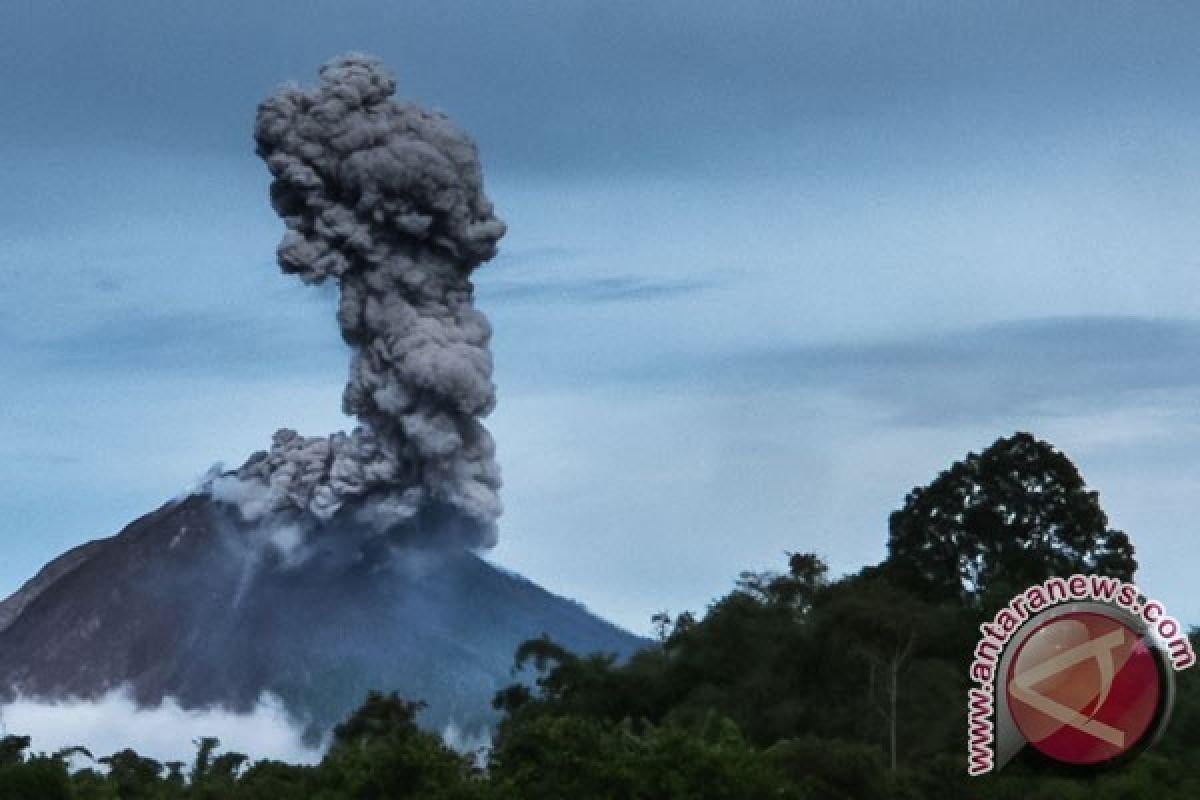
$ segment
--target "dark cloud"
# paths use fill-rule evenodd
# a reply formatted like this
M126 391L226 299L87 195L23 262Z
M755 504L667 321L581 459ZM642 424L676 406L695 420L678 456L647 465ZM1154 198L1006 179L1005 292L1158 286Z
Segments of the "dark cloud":
M984 145L1013 146L1059 130L1064 117L1116 132L1121 120L1156 111L1176 117L1191 110L1192 83L1200 65L1200 7L1193 4L1010 4L918 3L670 2L405 2L362 0L348 9L333 0L300 4L221 1L182 5L136 0L119 4L28 3L7 9L0 50L6 93L5 139L24 145L108 141L152 148L220 149L246 154L250 135L248 119L259 98L286 79L346 48L369 50L396 66L404 95L445 108L477 137L491 170L522 169L540 173L640 171L679 167L705 170L715 156L736 161L764 144L772 155L826 155L839 144L869 140L891 159L906 142L938 158Z

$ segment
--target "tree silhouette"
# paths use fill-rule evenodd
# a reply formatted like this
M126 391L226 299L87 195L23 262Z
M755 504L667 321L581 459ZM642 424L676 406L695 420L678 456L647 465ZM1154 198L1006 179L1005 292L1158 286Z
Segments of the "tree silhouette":
M399 694L371 691L364 705L335 729L332 747L322 762L315 778L320 788L314 796L324 798L354 798L358 800L374 800L378 798L465 798L475 783L475 771L470 759L449 749L438 736L422 731L415 720L423 704L406 701Z
M31 743L31 738L27 736L7 735L0 739L0 767L21 764L24 760L24 753L29 747Z
M99 763L106 765L109 769L109 779L116 786L118 794L122 800L137 800L155 797L162 768L161 763L153 759L141 756L134 750L128 748L109 756L98 759Z
M883 567L890 578L934 601L958 599L975 608L1007 596L1051 576L1082 572L1109 575L1129 581L1136 568L1133 547L1125 533L1110 529L1095 492L1089 491L1074 464L1053 446L1024 432L999 440L979 454L972 453L939 475L929 486L911 490L902 509L890 515L888 557Z
M416 716L424 707L424 703L407 701L395 692L385 693L377 691L370 691L364 704L356 710L349 718L334 729L334 742L340 745L366 745L373 741L393 735L410 736L418 732Z

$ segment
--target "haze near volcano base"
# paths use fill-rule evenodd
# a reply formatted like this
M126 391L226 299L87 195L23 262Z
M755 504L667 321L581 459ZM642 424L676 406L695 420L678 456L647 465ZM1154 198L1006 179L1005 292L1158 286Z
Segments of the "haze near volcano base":
M95 698L125 686L142 705L174 698L185 708L217 706L249 711L264 693L277 695L316 738L356 707L368 689L391 689L428 704L424 723L475 731L490 724L490 697L511 681L512 652L525 639L547 635L574 650L629 654L644 642L568 602L481 560L474 551L495 543L500 478L492 439L480 421L495 406L489 322L473 305L472 270L494 255L505 228L485 196L476 147L442 115L392 100L396 82L377 60L353 53L322 66L317 89L285 88L260 105L255 132L257 151L272 172L271 201L287 227L277 255L282 270L308 283L334 282L339 291L337 322L353 357L342 406L361 423L352 432L306 438L286 428L236 471L212 473L197 492L147 515L113 538L84 544L56 560L0 606L0 687L10 696Z

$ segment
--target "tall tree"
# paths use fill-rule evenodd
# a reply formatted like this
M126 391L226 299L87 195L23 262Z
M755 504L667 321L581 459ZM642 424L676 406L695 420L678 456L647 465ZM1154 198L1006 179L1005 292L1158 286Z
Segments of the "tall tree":
M315 779L317 790L313 796L321 798L351 798L355 800L375 800L379 798L420 798L424 800L457 800L469 797L476 787L476 771L470 759L449 749L438 736L422 731L415 720L423 704L407 701L394 692L386 694L372 690L363 705L334 730L332 746L319 766Z
M902 509L891 514L886 572L891 578L935 601L958 599L976 608L987 603L987 596L1015 592L1051 576L1085 572L1131 579L1136 568L1133 545L1124 533L1110 528L1095 491L1089 491L1074 464L1053 446L1025 432L998 440L980 454L971 453L942 473L928 486L911 490Z
M162 770L161 763L153 759L139 755L136 751L126 748L120 752L98 759L99 763L106 765L109 769L110 782L115 785L119 797L123 800L149 800L157 794L158 784Z

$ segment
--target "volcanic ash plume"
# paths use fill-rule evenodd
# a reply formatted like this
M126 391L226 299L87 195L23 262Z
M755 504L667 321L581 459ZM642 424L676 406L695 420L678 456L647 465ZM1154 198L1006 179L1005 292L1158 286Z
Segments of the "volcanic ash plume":
M352 54L322 66L316 90L287 87L260 104L255 131L257 150L273 176L270 198L288 228L277 251L281 269L312 285L332 279L341 291L337 317L343 338L354 352L342 407L363 424L349 434L310 438L285 429L276 433L270 451L254 454L241 468L210 483L213 497L236 504L246 519L289 517L318 524L346 512L381 532L427 527L450 532L476 547L494 544L501 481L492 439L480 421L495 405L489 321L473 307L472 270L493 256L505 229L484 193L476 145L441 114L391 100L396 81L375 59Z

